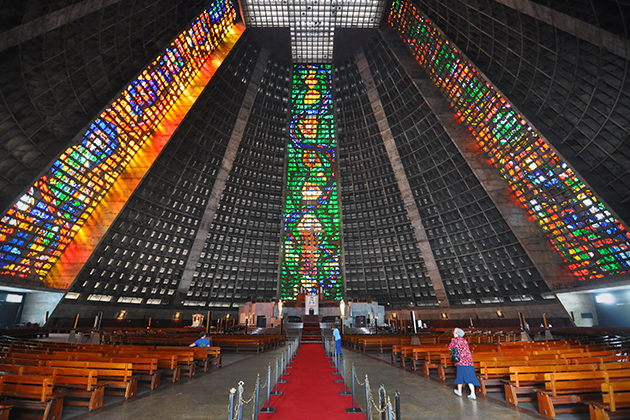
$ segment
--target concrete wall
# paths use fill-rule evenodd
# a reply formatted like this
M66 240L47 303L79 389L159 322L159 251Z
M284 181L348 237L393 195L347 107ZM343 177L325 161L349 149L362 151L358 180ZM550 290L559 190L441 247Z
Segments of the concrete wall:
M626 327L630 326L630 289L626 288L616 290L612 289L608 290L601 290L592 294L591 297L595 300L594 305L595 306L600 327L609 327L611 326ZM610 302L597 302L596 296L606 293L610 295Z
M575 325L579 327L587 327L598 326L599 322L593 294L587 293L562 293L557 295L559 299L569 314L573 316ZM588 313L592 317L590 319Z
M33 292L25 294L25 295L20 323L25 324L29 322L35 324L44 325L47 311L52 314L57 305L64 295L64 293L44 292Z
M380 305L375 302L368 303L366 302L352 302L348 304L351 308L350 314L347 314L346 324L347 326L356 327L355 323L356 317L363 316L365 317L366 326L372 326L376 325L381 326L387 325L384 306Z

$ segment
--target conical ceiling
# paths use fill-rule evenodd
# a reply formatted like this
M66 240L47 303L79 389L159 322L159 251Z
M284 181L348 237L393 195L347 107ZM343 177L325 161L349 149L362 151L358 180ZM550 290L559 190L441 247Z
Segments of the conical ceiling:
M590 102L581 104L582 114L564 140L558 138L566 114L555 105L560 87L566 84L561 72L550 76L547 66L554 61L553 54L534 54L523 48L522 74L537 73L524 94L512 77L517 65L499 71L501 39L493 38L495 54L488 59L470 46L488 34L476 33L464 23L447 25L455 43L463 43L488 80L439 29L445 18L433 2L422 3L434 22L409 2L396 1L391 19L397 33L387 28L366 31L363 39L336 60L326 46L313 61L332 63L332 93L338 152L335 164L341 219L341 275L344 297L357 300L373 300L397 307L480 307L517 302L520 306L555 301L554 290L625 281L629 248L620 201L612 200L615 213L602 200L624 190L622 175L604 184L596 169L610 161L626 172L624 146L619 141L609 150L588 128L590 104L611 103L603 118L609 144L625 136L622 113L628 97L617 52L601 49L610 72L591 74L598 81ZM288 167L286 160L294 62L304 61L293 53L280 54L259 42L260 33L250 26L235 46L98 244L69 289L59 310L94 311L131 307L140 312L185 308L210 310L234 308L251 299L270 300L281 296ZM496 149L492 142L550 150L543 163L529 159L517 149ZM528 13L491 3L502 10L492 19L506 23L515 16L531 24ZM501 111L487 121L466 105L500 103ZM590 57L587 39L551 28L558 40L573 36L581 56ZM524 40L532 26L545 35L550 24L536 21L535 25L519 27ZM585 151L592 146L608 154L592 161ZM575 82L563 103L569 108L579 88ZM582 152L564 162L560 153L569 147ZM474 12L459 2L455 9L461 15ZM580 211L565 210L577 200L571 194L580 197ZM616 103L608 86L620 82ZM590 67L575 62L575 75ZM596 189L581 181L581 168ZM556 112L551 123L544 108ZM545 141L548 136L554 143L554 150ZM489 80L496 79L501 92ZM264 15L249 15L257 21Z
M255 31L247 31L201 96L86 265L70 290L75 304L108 299L112 302L135 302L163 307L235 308L252 298L265 300L277 298L284 201L285 154L292 65L275 61L255 43ZM531 260L439 121L382 37L374 32L370 43L354 59L334 64L334 99L339 147L339 176L346 296L358 300L370 299L392 305L439 306L542 300L550 292Z

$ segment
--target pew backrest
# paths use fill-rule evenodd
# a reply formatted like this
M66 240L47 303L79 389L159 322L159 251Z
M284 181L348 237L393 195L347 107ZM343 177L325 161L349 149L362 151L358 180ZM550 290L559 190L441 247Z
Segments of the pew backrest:
M23 375L2 375L0 378L0 396L7 397L19 398L36 400L44 402L51 398L53 394L55 382L53 376Z

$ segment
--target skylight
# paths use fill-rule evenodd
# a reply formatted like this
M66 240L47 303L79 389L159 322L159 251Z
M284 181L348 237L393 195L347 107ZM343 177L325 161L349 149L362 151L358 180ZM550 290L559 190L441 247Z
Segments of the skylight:
M290 28L292 55L293 63L331 63L333 56L333 44L335 28L378 28L384 6L384 0L243 0L242 4L244 21L247 27L286 27Z

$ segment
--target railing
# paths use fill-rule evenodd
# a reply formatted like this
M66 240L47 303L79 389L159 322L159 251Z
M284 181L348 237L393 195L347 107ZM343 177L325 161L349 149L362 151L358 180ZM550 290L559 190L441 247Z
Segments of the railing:
M276 357L275 364L275 372L272 377L272 364L269 363L267 371L266 380L266 384L261 384L260 374L257 375L255 388L248 400L243 397L244 391L244 381L239 381L237 388L230 389L229 403L228 408L229 415L227 420L242 420L245 409L248 404L252 404L252 419L257 420L259 412L268 413L274 413L276 409L270 406L270 396L282 394L277 390L278 383L285 383L284 376L291 363L300 344L299 337L288 343L282 351L280 357ZM260 392L266 389L266 402L260 410Z
M275 369L270 362L267 369L266 381L261 382L260 374L257 375L255 387L248 399L244 395L244 382L240 381L236 387L230 390L228 410L228 420L242 420L247 405L251 404L251 418L257 420L259 413L275 413L275 408L271 406L270 395L280 395L277 389L279 383L284 383L284 376L291 364L301 341L297 338L287 344L275 361ZM335 369L334 375L338 375L337 382L344 382L342 395L352 395L352 407L345 409L349 413L359 413L363 411L356 403L356 385L365 389L365 416L367 420L400 420L400 395L398 391L395 392L393 404L384 386L380 385L376 399L371 388L367 373L363 381L357 376L354 365L351 366L350 379L348 384L345 359L337 354L334 341L324 339L323 344L327 355ZM260 394L266 390L266 401L260 409Z
M356 396L355 389L355 385L365 388L366 411L365 416L367 420L372 420L374 413L381 420L400 420L400 393L396 390L393 405L383 384L379 388L378 404L374 397L367 373L363 382L358 377L355 370L354 364L351 365L350 378L350 391L348 392L347 374L345 358L337 354L336 347L334 340L324 340L324 346L327 354L333 364L331 367L335 367L335 374L339 376L337 382L344 382L344 391L341 395L352 395L352 407L345 409L349 413L357 413L361 412L360 407L355 406Z

